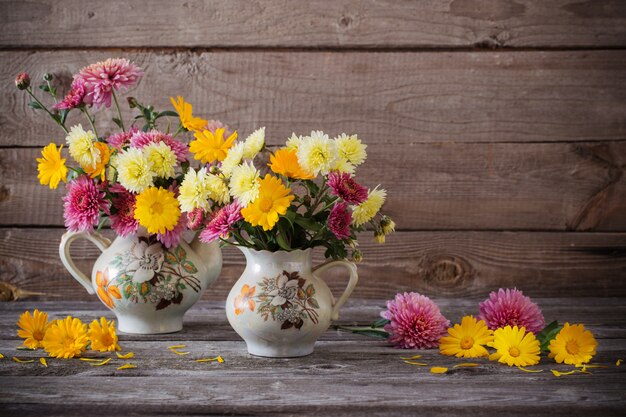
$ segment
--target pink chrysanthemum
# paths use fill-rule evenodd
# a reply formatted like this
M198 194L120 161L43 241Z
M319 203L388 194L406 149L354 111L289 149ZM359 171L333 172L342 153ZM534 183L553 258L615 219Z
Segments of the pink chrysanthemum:
M345 239L350 237L351 231L350 227L352 222L352 215L348 208L347 203L341 202L334 205L328 217L327 224L330 231L340 240Z
M171 230L163 234L159 233L157 235L157 240L161 242L167 249L178 246L183 233L187 230L186 226L187 220L185 213L182 213L180 217L177 225Z
M497 293L491 292L488 299L480 303L480 309L479 318L485 321L489 329L493 330L507 326L512 326L525 327L528 332L539 333L545 326L545 320L540 308L520 291L516 289L505 289L500 288Z
M204 210L199 207L192 210L192 211L187 214L187 227L191 230L195 230L199 229L202 225L204 218Z
M391 322L384 326L384 330L390 334L388 341L397 348L411 349L415 348L420 349L436 348L439 344L439 339L446 335L450 322L441 313L437 305L427 297L415 292L409 293L398 293L393 300L387 301L387 311L381 312L381 316Z
M201 242L209 243L214 241L221 237L224 239L228 238L231 230L232 225L243 218L241 212L242 207L238 202L234 202L225 206L214 215L200 235Z
M188 157L188 149L187 145L173 138L171 135L160 132L156 130L152 130L148 132L137 131L133 134L130 140L130 144L132 147L140 149L152 143L156 143L163 142L170 147L175 154L179 162L187 161Z
M66 110L73 109L83 104L83 102L86 92L85 83L83 79L79 77L75 77L71 85L70 91L66 95L63 100L54 105L54 109L62 110Z
M106 140L109 145L118 150L122 150L123 147L129 144L132 136L140 130L136 127L131 127L128 132L120 132L109 136Z
M99 211L101 210L107 214L110 213L109 203L105 198L105 193L100 190L92 179L85 175L82 175L67 184L67 193L64 197L64 210L65 226L71 231L91 231L94 226L98 224Z
M327 184L331 189L331 193L339 197L349 204L357 205L367 200L368 194L368 189L360 185L347 173L342 173L337 171L333 171L328 174L328 179Z
M116 58L110 58L105 61L93 64L81 69L75 78L80 78L84 81L84 85L86 92L83 101L88 104L92 104L96 108L103 105L107 108L111 106L112 95L112 91L125 90L136 84L143 74L142 70L137 66L126 59Z
M113 214L109 217L111 221L111 227L118 235L123 237L131 235L137 231L138 225L138 221L134 218L135 200L135 196L129 192L122 186L118 184L110 186L109 191L116 196L113 199L113 207L115 210L115 214Z

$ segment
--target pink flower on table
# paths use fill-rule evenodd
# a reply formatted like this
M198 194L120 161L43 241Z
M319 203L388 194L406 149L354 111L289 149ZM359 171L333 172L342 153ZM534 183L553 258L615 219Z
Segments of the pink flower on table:
M350 237L351 231L352 215L348 208L348 204L341 202L334 205L328 217L327 224L329 229L338 239L342 240Z
M200 235L201 242L210 243L220 238L225 239L229 237L232 225L243 218L241 211L242 207L238 202L234 202L223 207L214 215Z
M128 132L120 132L109 136L106 140L109 145L118 150L120 150L125 146L129 144L131 139L133 135L140 130L136 127L131 127Z
M107 108L111 106L113 91L126 90L136 84L143 74L142 70L137 66L126 59L120 58L110 58L105 61L96 63L88 66L80 70L76 77L83 80L86 93L84 97L84 102L98 108L103 105Z
M167 249L178 246L183 233L187 230L186 226L187 222L187 216L183 212L180 217L177 225L171 230L163 234L159 233L157 235L157 240L161 242Z
M479 318L485 321L489 329L493 330L509 326L525 327L528 332L539 333L545 326L545 319L539 307L520 291L516 289L505 289L500 288L497 292L491 292L488 299L480 303L480 309Z
M54 109L63 110L68 110L73 109L82 105L86 92L85 83L83 79L78 77L75 77L71 85L70 90L64 98L64 99L59 102L53 106Z
M99 213L101 209L105 214L110 214L110 204L105 198L105 193L100 190L92 179L85 175L81 175L67 184L67 194L63 197L64 205L64 211L65 225L69 231L84 231L89 232L93 230L93 226L98 225Z
M133 234L137 231L138 225L138 221L134 218L135 200L135 196L118 183L110 187L109 191L116 196L113 197L113 207L115 210L115 214L110 215L111 227L119 236L125 237Z
M437 305L427 297L415 292L409 293L398 293L393 300L386 301L388 310L381 312L381 316L391 322L384 326L384 330L390 334L388 341L397 348L412 349L423 349L436 348L439 344L439 339L446 335L450 322L441 313Z
M353 205L357 205L367 200L368 194L368 190L356 182L349 173L344 173L337 171L333 171L328 174L327 184L331 189L331 194L336 195L346 202Z
M130 140L131 147L140 149L152 143L157 143L164 142L176 155L178 161L181 162L187 161L188 157L188 149L187 145L175 139L170 135L156 130L152 130L148 132L138 131L135 131Z

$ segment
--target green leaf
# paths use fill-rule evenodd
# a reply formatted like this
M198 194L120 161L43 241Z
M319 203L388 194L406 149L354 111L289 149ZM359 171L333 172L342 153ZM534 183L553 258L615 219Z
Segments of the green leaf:
M283 234L284 233L279 232L276 236L276 241L280 247L280 248L284 250L289 251L292 249L289 244L286 240Z
M308 230L315 232L317 232L321 230L323 226L312 219L300 216L297 216L293 222Z
M60 119L62 124L64 124L68 115L70 111L69 109L64 109L66 110L61 110L60 115Z
M155 119L157 119L164 116L178 117L178 115L176 112L167 110L165 111L163 111L158 114Z
M47 84L42 84L38 86L39 89L46 92L50 92L50 90Z
M34 109L39 110L43 110L43 108L38 102L34 101L30 101L28 104L28 106Z
M309 298L308 300L307 298L307 302L311 307L315 308L319 308L319 305L316 299L314 298Z
M113 121L121 130L122 126L122 121L118 118L112 118Z
M351 331L353 333L371 337L382 339L386 339L389 337L389 333L388 333L384 331L376 330L369 328L358 328L340 327L340 328Z
M549 349L549 345L551 341L555 338L562 328L564 326L559 325L557 321L554 321L545 326L543 330L536 335L537 340L539 340L542 353L543 352L547 352Z
M384 327L384 325L388 324L391 322L387 319L381 318L373 323L371 326L373 328L380 328Z
M197 268L196 268L192 262L188 261L187 261L182 265L186 272L193 274L198 272Z

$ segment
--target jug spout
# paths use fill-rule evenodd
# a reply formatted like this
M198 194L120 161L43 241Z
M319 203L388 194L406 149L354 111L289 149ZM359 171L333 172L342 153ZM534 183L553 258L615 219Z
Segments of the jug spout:
M215 281L218 277L221 271L222 265L222 253L218 242L216 241L207 244L200 241L198 232L189 244L191 248L200 259L206 268L209 279L208 285Z

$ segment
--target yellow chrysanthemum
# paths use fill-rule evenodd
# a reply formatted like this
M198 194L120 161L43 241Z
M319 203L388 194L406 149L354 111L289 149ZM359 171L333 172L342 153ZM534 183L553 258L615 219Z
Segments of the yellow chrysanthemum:
M24 312L20 317L17 326L21 329L18 329L17 334L19 337L24 339L23 345L29 348L34 349L43 347L42 342L49 326L48 318L48 314L35 309L32 314L28 311Z
M230 202L230 197L228 185L222 177L212 174L208 174L208 180L207 178L208 187L210 191L210 196L212 200L219 204L226 204Z
M285 187L280 179L267 174L260 182L259 195L257 199L241 211L245 220L253 226L261 226L263 230L268 231L272 229L278 221L280 215L284 215L294 197L290 193L290 189Z
M194 107L189 103L185 102L183 97L177 95L177 100L170 96L170 100L172 104L179 116L180 121L184 128L191 131L200 131L206 128L207 120L201 119L203 118L194 117L192 113Z
M152 234L160 233L163 234L174 229L178 223L181 213L178 202L173 192L163 188L150 187L136 197L136 204L134 214L135 219Z
M71 358L80 355L85 349L89 341L87 335L87 326L79 319L68 316L64 319L53 322L48 329L43 340L43 346L46 351L51 357L64 358Z
M337 158L334 163L332 169L332 170L350 174L350 175L354 175L355 173L355 166L348 162L348 160L344 158Z
M549 350L550 350L549 357L554 358L557 363L563 363L571 365L580 365L589 362L596 353L597 342L591 332L585 329L583 324L570 325L569 323L565 323L564 327L560 331L554 339L550 341Z
M448 329L449 336L442 337L440 340L440 353L444 355L468 358L484 357L490 355L484 345L494 340L492 331L488 328L483 320L478 321L472 316L466 316L462 318L461 324L456 324Z
M230 195L237 199L242 207L247 207L252 201L256 200L259 194L260 182L260 176L258 171L252 163L245 162L242 164L237 166L233 169L229 185L229 189Z
M346 161L353 166L361 165L366 159L367 155L366 151L367 145L363 144L360 139L358 139L357 135L347 135L343 133L335 139L337 147L338 157Z
M95 135L91 130L85 131L81 125L76 125L71 128L66 139L68 146L70 155L78 162L81 167L95 169L97 163L100 157L100 150L95 145L94 141L97 139Z
M263 149L265 142L265 127L261 127L248 136L245 141L244 145L244 149L243 158L248 159L252 159Z
M359 205L353 207L353 223L355 226L359 226L371 220L380 210L386 199L386 190L376 188L373 190L369 191L367 200Z
M286 149L297 151L297 150L302 142L304 137L300 136L299 136L294 133L293 132L291 137L287 139L286 144Z
M303 169L315 175L321 174L326 175L334 166L338 156L335 141L331 140L327 135L320 131L312 131L311 136L303 138L297 149L298 162Z
M156 174L153 170L153 166L146 153L139 149L134 148L131 148L117 155L115 159L115 164L118 174L118 180L122 186L132 192L140 193L152 186Z
M158 177L165 178L172 178L175 174L175 169L178 161L175 153L167 144L163 142L151 143L143 149L143 150L151 164L152 170Z
M226 158L222 162L220 169L223 175L229 178L234 167L240 164L244 156L244 142L239 142L235 144L228 150Z
M67 159L61 158L62 145L57 149L55 143L51 143L42 149L42 158L37 158L38 166L38 178L41 185L49 185L50 189L56 189L60 181L67 182L67 172L68 170L65 164L66 160Z
M490 355L489 360L497 360L501 363L511 366L529 366L538 364L540 359L540 344L532 332L527 332L524 327L518 328L518 326L507 326L503 328L499 328L494 331L494 340L487 345L494 348L496 352Z
M214 134L210 130L197 131L193 133L196 140L190 142L189 150L194 154L194 158L201 161L203 163L212 163L215 161L223 161L226 157L228 151L233 144L237 137L237 131L233 132L227 139L224 139L225 128L218 128Z
M88 337L91 343L91 349L96 351L105 352L120 351L121 349L118 343L118 337L116 333L115 325L115 321L107 321L105 317L101 317L99 321L94 319L89 326Z
M315 177L303 169L298 162L298 158L295 150L284 149L280 149L270 156L270 162L268 165L274 173L287 177L297 179L312 179Z
M109 163L111 154L111 150L107 144L103 142L95 142L94 145L98 150L100 155L94 167L82 167L85 171L91 178L95 178L100 177L101 180L104 181L106 172L107 164Z
M210 211L210 204L209 199L211 194L211 190L209 187L209 175L204 167L196 172L193 168L187 172L179 188L179 193L178 200L180 204L180 207L183 212L190 212L197 208L201 208L206 211Z

